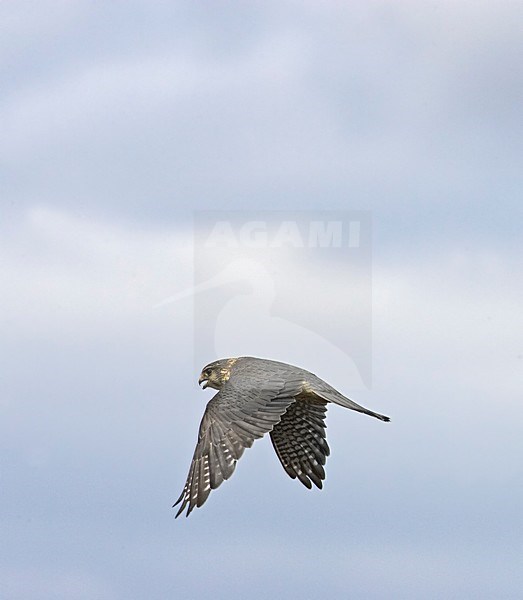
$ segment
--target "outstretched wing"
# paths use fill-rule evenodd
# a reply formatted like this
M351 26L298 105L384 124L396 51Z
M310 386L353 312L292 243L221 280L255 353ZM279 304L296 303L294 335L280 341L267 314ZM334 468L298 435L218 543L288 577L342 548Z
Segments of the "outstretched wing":
M297 396L296 402L290 405L278 424L276 424L270 434L273 445L283 467L289 476L295 480L296 476L309 490L313 482L320 490L326 474L323 467L330 452L326 439L325 430L326 402L305 396Z
M182 503L176 515L177 518L188 505L187 517L195 507L200 507L206 500L211 490L216 488L233 474L237 461L242 455L245 448L251 447L255 439L260 438L277 424L301 388L302 380L286 380L278 375L264 381L261 373L257 377L232 377L208 404L200 425L198 440L184 489L174 505Z

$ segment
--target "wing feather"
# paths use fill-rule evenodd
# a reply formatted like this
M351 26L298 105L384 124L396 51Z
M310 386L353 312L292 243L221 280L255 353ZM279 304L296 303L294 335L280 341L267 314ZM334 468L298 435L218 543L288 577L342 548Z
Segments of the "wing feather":
M257 377L232 377L208 404L200 425L199 434L188 476L183 491L174 505L181 504L176 516L180 515L187 507L187 517L195 507L200 507L206 500L211 490L216 488L233 474L237 462L246 448L251 447L254 441L273 429L301 389L302 380L288 380L278 375L271 377L261 375Z
M277 455L284 469L291 478L297 478L308 488L312 488L312 483L321 489L325 478L325 472L323 467L330 452L325 435L326 402L303 395L297 397L296 402L290 405L278 424L271 431L270 436Z

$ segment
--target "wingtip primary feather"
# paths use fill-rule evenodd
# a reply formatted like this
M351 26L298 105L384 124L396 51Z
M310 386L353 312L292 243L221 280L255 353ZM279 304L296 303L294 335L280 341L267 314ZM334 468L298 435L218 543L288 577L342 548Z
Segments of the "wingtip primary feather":
M180 496L177 500L172 506L172 508L175 508L181 501L182 503L175 516L176 519L184 510L186 506L187 502L186 500L182 502L182 500L184 500L186 490L184 488L184 490Z

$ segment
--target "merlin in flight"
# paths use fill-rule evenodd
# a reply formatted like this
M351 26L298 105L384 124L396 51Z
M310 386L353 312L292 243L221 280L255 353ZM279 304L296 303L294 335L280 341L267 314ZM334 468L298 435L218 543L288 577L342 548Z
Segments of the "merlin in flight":
M219 390L207 405L200 425L197 444L184 488L174 506L181 503L176 518L187 508L187 517L195 507L201 507L211 491L230 478L245 449L251 447L255 439L260 438L269 433L276 453L284 469L291 478L298 478L309 490L313 483L321 489L325 474L323 467L330 452L325 433L326 405L331 402L388 422L389 417L371 411L353 402L317 376L303 369L280 362L252 357L238 357L218 360L206 366L199 377L199 384Z

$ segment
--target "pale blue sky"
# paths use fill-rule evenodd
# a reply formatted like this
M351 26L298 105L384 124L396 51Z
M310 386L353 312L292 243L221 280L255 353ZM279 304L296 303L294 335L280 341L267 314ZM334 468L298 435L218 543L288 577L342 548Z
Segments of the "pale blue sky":
M0 487L0 596L9 600L216 598L342 598L379 600L433 598L516 599L521 591L523 476L521 435L523 374L521 152L522 4L509 2L383 2L105 3L3 2L0 8L2 68L0 72L0 285ZM233 478L212 494L204 508L176 522L171 506L183 486L209 390L199 391L194 363L192 300L156 310L153 305L192 284L193 211L210 209L303 210L371 210L373 227L372 389L352 393L353 399L393 418L389 425L333 406L327 418L330 449L325 490L310 492L285 476L267 439L258 442L243 457ZM343 283L333 264L321 283L336 292ZM332 371L332 363L310 349L318 376ZM333 300L332 319L344 320L344 307ZM352 394L341 370L332 382ZM314 311L314 298L302 298L300 309Z

